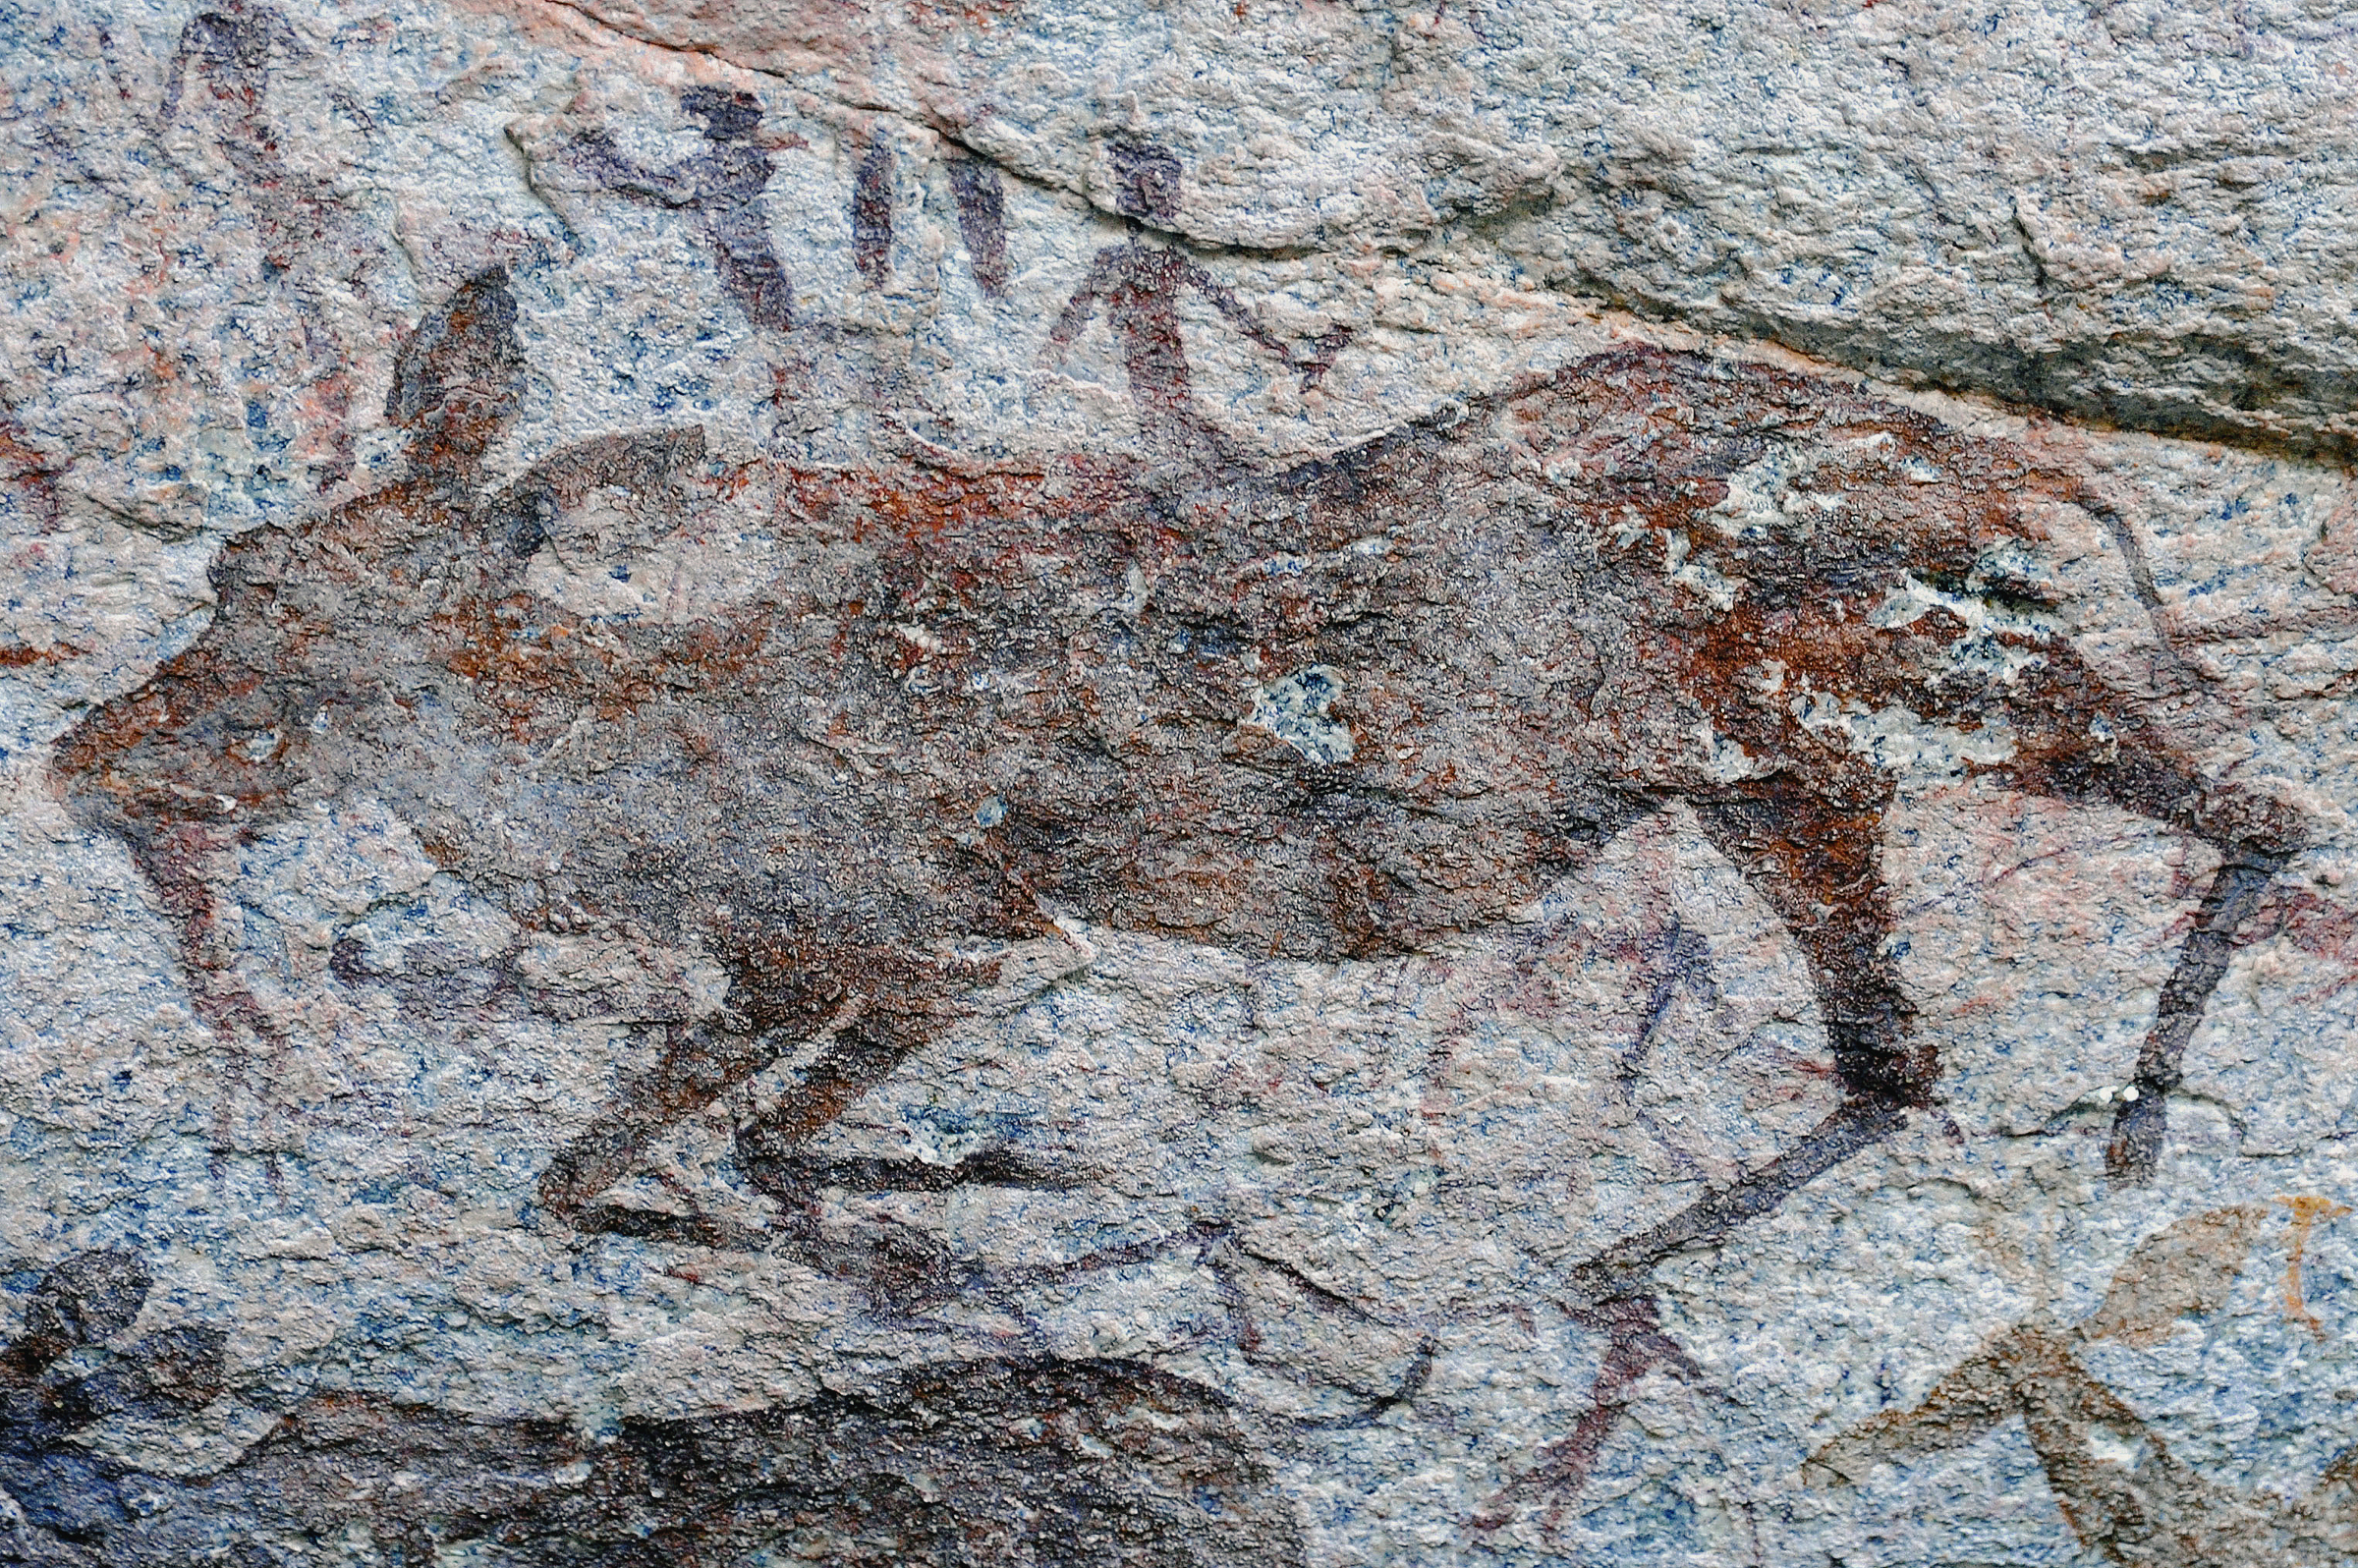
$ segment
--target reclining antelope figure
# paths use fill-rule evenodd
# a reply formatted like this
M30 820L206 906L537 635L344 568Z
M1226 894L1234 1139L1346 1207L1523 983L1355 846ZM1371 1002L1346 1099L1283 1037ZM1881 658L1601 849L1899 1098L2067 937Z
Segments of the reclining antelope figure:
M318 801L366 793L410 822L431 857L533 929L627 923L727 968L728 1008L682 1025L539 1179L541 1207L584 1229L652 1223L599 1202L660 1132L808 1040L825 1040L793 1089L738 1141L756 1182L955 1019L986 975L949 947L1051 933L1051 912L1266 955L1327 960L1408 953L1506 918L1658 805L1681 800L1790 930L1813 979L1843 1099L1780 1156L1584 1264L1579 1283L1598 1303L1638 1298L1655 1260L1720 1237L1934 1102L1939 1068L1898 981L1880 840L1895 787L1864 733L1875 714L1944 732L2012 789L2137 812L2213 845L2221 859L2169 978L2108 1152L2117 1176L2148 1177L2163 1146L2167 1098L2238 926L2304 834L2291 809L2202 777L2156 713L2093 675L2035 578L2036 504L2096 502L2020 449L1808 374L1638 347L1604 354L1437 420L1271 475L1063 454L978 470L914 459L848 468L708 462L696 428L601 438L565 448L494 489L483 459L514 411L525 366L503 272L465 283L399 354L387 414L410 439L406 475L301 527L248 534L222 551L212 627L140 688L93 712L60 745L56 774L79 818L126 841L178 926L192 990L214 1027L250 1039L275 1028L240 986L216 925L238 844ZM715 527L759 548L689 568L679 540ZM627 580L631 561L660 560L693 590Z

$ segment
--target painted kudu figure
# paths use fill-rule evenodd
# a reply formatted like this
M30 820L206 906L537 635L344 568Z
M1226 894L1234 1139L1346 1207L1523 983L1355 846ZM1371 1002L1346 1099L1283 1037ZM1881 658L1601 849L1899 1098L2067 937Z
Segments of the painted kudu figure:
M599 438L564 449L498 489L483 475L526 371L506 277L495 270L464 284L399 354L387 415L410 438L407 476L301 527L250 533L222 551L212 627L140 688L91 713L60 746L56 775L79 817L125 840L178 925L191 986L209 1020L266 1060L272 1023L241 986L218 929L239 843L319 801L366 793L407 819L431 857L533 928L626 924L720 960L732 978L723 1013L679 1026L539 1180L541 1207L585 1229L657 1223L600 1201L659 1133L798 1046L824 1039L796 1086L738 1140L749 1176L785 1191L801 1145L951 1023L989 974L952 948L1050 934L1055 915L1300 960L1403 955L1501 921L1663 803L1680 801L1771 906L1808 961L1843 1097L1825 1121L1774 1159L1579 1267L1574 1288L1598 1305L1641 1302L1656 1260L1717 1239L1935 1102L1939 1066L1898 980L1881 843L1895 785L1852 721L1873 714L1960 736L2010 788L2136 812L2212 845L2220 858L2169 978L2109 1148L2116 1175L2154 1171L2181 1054L2226 966L2232 935L2304 834L2286 806L2204 778L2156 711L2093 675L2032 572L2042 505L2100 503L2021 449L1808 374L1636 347L1593 357L1514 392L1279 473L1060 454L980 471L917 460L844 469L709 463L697 429ZM756 585L680 614L633 618L577 611L527 588L533 559L587 553L585 516L652 547L695 526L760 535L774 565Z

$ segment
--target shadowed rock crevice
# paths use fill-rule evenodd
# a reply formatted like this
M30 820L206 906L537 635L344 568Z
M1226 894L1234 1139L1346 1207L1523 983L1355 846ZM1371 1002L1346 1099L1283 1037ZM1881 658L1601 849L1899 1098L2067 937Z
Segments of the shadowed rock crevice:
M41 1359L60 1334L117 1337L145 1295L148 1275L132 1254L84 1253L49 1270L28 1316L42 1323L0 1354L0 1486L16 1505L0 1560L76 1568L161 1568L202 1561L276 1562L292 1546L319 1552L366 1542L384 1561L425 1563L475 1542L513 1564L744 1564L763 1552L837 1563L967 1565L1032 1561L1143 1568L1279 1568L1303 1562L1300 1530L1221 1400L1184 1379L1125 1361L938 1363L852 1394L824 1393L803 1405L677 1420L631 1419L590 1433L555 1420L498 1419L356 1394L310 1396L283 1409L275 1425L222 1468L165 1475L86 1452L74 1437L93 1421L130 1414L181 1415L224 1391L220 1331L187 1326L120 1345L91 1372L54 1372Z

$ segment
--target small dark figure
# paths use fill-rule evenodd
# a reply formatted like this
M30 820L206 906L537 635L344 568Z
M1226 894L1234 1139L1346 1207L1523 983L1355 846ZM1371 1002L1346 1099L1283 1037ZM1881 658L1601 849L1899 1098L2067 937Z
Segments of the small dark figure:
M1198 410L1177 311L1179 298L1190 289L1203 294L1241 334L1303 373L1303 386L1313 385L1329 365L1340 343L1332 333L1319 340L1321 359L1297 366L1285 344L1268 332L1235 295L1179 249L1145 241L1146 226L1168 229L1175 223L1182 169L1176 155L1151 143L1116 143L1112 149L1117 177L1117 206L1131 221L1132 237L1097 253L1080 290L1071 298L1049 334L1059 359L1103 302L1108 324L1122 344L1131 394L1148 440L1172 455L1228 456L1232 444Z
M702 121L709 148L665 170L647 170L623 156L605 132L585 133L575 140L576 160L609 190L695 214L727 293L758 327L783 333L793 326L793 289L771 247L762 196L775 165L756 137L762 113L752 93L700 86L681 93L681 109Z
M946 165L972 273L984 295L995 300L1004 297L1009 283L1009 265L1006 247L1003 189L996 169L987 162L952 148Z
M871 143L857 166L851 220L856 265L870 289L881 290L890 277L893 232L893 156L890 144L879 138Z

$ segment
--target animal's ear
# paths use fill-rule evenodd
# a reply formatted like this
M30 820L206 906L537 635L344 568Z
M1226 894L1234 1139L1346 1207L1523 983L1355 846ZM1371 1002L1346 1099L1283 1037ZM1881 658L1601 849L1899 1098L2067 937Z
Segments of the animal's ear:
M7 1360L23 1372L36 1373L77 1347L99 1343L129 1328L142 1308L153 1278L142 1259L122 1250L102 1249L74 1254L45 1273L26 1308L24 1336L11 1350Z
M527 363L515 332L517 308L505 267L492 267L467 280L439 309L422 319L397 353L386 408L388 421L413 433L413 442L429 460L479 457L517 407Z

